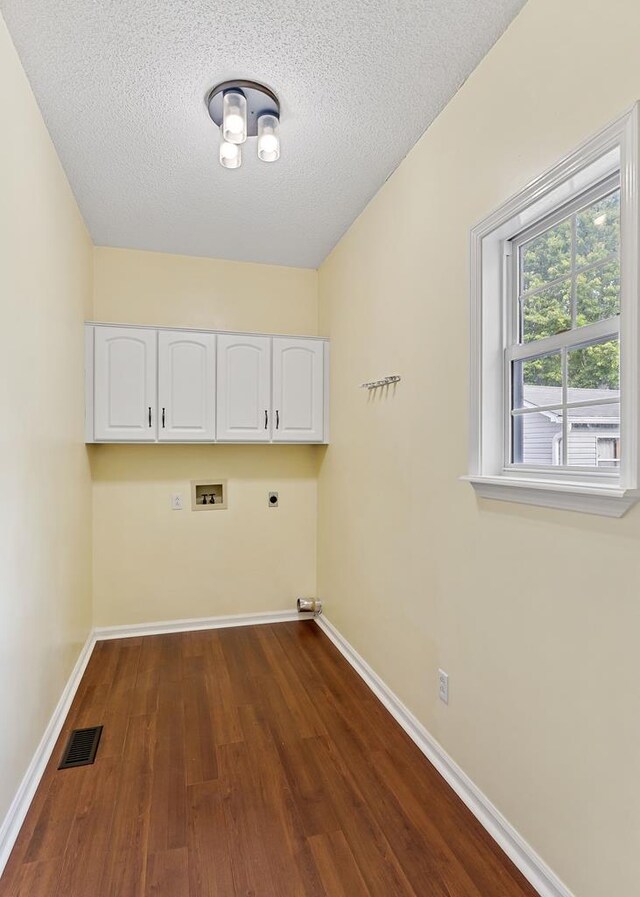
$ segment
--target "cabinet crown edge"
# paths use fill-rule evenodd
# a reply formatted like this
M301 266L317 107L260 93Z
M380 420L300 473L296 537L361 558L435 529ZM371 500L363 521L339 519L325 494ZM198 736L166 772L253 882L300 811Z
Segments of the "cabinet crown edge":
M330 337L314 334L273 332L261 331L216 329L212 328L147 324L127 323L116 321L95 321L89 320L84 322L84 328L111 327L144 330L199 333L235 336L243 335L255 337L276 338L301 339L316 340L324 342L330 342Z

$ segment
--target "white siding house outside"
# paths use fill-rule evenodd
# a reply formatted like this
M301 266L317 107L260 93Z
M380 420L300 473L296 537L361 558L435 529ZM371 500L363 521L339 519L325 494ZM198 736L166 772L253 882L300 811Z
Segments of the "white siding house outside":
M584 466L604 468L618 468L620 463L620 427L619 394L618 390L573 388L568 390L568 402L578 402L611 398L611 404L578 407L569 409L567 462L571 466ZM562 410L522 414L522 463L544 466L561 464L562 455ZM562 401L562 387L524 386L524 407L531 408L556 404Z

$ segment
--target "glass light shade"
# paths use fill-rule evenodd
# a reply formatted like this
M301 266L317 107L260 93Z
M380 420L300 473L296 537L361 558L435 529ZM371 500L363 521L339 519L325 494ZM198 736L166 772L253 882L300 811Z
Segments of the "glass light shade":
M260 160L266 162L273 162L279 159L280 154L279 121L277 116L270 114L263 114L258 119L258 155Z
M247 102L245 97L240 91L234 90L227 90L223 96L223 120L222 124L223 138L226 141L233 144L241 144L245 142L247 138Z
M230 169L240 168L242 162L241 149L240 145L228 142L223 138L220 143L219 158L220 164L224 167Z

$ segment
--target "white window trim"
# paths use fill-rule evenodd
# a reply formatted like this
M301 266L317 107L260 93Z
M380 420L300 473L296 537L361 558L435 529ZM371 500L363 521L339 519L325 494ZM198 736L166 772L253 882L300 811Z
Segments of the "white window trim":
M639 383L640 316L638 312L639 225L639 103L633 108L501 206L471 231L470 414L470 445L469 474L462 478L470 482L480 497L620 517L639 499L640 394ZM598 470L554 469L510 467L505 465L504 364L506 302L503 297L505 278L504 244L563 203L620 169L621 209L621 303L620 326L621 356L621 469L616 477Z

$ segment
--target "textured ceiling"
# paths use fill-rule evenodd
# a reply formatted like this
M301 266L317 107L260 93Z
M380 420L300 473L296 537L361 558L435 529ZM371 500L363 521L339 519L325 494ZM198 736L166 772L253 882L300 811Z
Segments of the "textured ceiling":
M316 268L370 199L524 4L524 0L234 0L56 0L0 0L1 8L95 244ZM245 146L242 169L224 171L217 162L218 138L203 101L213 84L236 77L260 80L278 92L282 108L280 161L270 165L257 161L254 140Z

